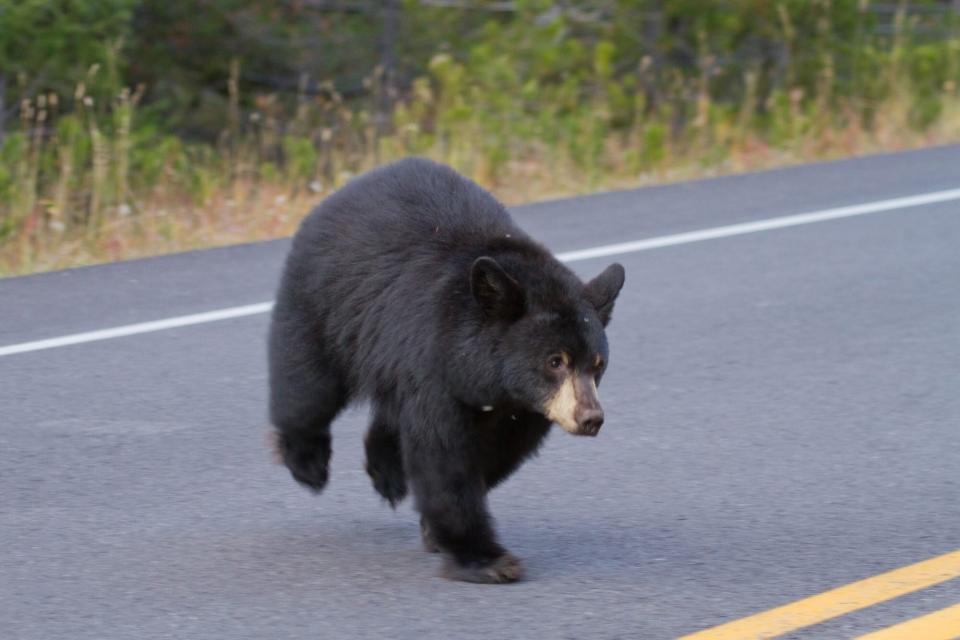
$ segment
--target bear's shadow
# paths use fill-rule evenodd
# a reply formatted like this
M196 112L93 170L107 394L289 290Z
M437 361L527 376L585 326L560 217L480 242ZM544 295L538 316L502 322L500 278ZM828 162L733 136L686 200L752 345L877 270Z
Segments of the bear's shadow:
M373 522L357 519L336 522L302 521L285 530L261 529L206 542L216 549L209 556L219 567L221 578L225 571L237 585L254 580L263 587L272 584L278 588L316 583L318 576L338 576L339 585L349 581L361 589L377 589L385 583L398 584L436 580L439 568L439 558L422 550L416 517L412 515L392 522ZM634 575L639 582L650 578L649 568L669 565L671 556L679 563L703 551L685 547L681 538L669 527L638 527L635 522L593 520L587 519L565 522L557 520L535 522L531 519L527 522L515 522L503 529L502 541L509 549L525 560L531 582L577 579L602 579L606 577Z

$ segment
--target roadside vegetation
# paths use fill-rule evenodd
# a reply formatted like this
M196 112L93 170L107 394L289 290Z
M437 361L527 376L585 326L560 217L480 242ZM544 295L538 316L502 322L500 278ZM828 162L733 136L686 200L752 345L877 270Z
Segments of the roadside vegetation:
M956 2L874 2L867 0L628 1L556 2L537 0L358 2L235 0L0 0L0 275L9 275L287 235L309 208L352 176L392 159L415 153L448 162L511 203L875 152L960 141L960 9Z

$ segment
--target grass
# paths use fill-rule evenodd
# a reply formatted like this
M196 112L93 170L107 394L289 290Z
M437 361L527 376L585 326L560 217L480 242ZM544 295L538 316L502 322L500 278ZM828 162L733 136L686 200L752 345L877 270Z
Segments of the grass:
M21 104L19 125L0 143L0 275L15 275L283 236L293 233L301 217L327 194L357 174L389 160L416 153L449 163L511 204L612 189L770 168L814 161L960 141L960 98L956 83L960 45L953 40L933 54L907 55L896 47L883 53L881 85L844 93L837 91L830 60L824 60L811 86L769 91L760 105L756 73L743 73L741 99L734 103L715 101L711 90L712 60L703 54L696 78L676 80L667 98L651 106L640 91L628 91L611 74L599 46L594 71L572 95L568 84L538 85L538 79L519 76L510 60L482 60L487 77L475 77L469 66L446 55L435 56L428 78L420 79L396 105L385 127L369 104L346 104L333 90L316 97L300 96L291 109L269 94L254 97L255 109L241 110L238 63L230 71L230 102L217 143L193 143L159 132L141 108L142 88L123 89L105 99L87 95L84 81L72 96L44 95ZM915 78L924 64L947 65L946 80L919 89Z

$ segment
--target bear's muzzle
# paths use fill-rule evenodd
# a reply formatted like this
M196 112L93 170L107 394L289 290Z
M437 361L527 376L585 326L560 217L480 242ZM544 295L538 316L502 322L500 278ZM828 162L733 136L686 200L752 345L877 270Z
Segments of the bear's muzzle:
M605 418L599 402L595 380L592 375L585 373L572 373L566 377L554 395L549 398L545 404L544 411L546 417L560 426L569 433L576 435L597 436Z

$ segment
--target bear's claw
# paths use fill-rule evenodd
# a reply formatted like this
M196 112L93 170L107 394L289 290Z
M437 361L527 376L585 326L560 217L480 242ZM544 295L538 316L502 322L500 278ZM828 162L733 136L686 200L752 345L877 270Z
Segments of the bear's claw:
M482 564L460 565L451 558L447 559L444 566L443 576L448 579L474 583L493 584L500 584L516 582L522 579L524 575L524 570L521 561L510 553L505 553L492 561Z

